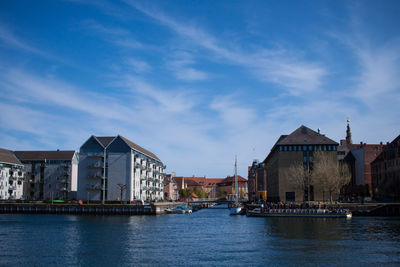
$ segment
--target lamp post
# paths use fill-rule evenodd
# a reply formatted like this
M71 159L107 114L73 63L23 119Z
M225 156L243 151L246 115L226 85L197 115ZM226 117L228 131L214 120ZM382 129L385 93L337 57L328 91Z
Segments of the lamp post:
M126 189L127 185L125 184L117 184L118 187L119 185L120 191L120 195L121 205L122 203L123 191Z

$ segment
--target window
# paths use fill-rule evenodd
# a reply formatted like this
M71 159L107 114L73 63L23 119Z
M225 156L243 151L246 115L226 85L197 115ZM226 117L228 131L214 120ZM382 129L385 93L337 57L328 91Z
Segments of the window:
M287 202L291 202L295 201L295 192L287 192L285 193L286 195L286 200Z
M279 151L282 151L282 146L279 146Z
M287 151L287 146L284 146L284 151Z
M297 151L297 146L293 146L293 151Z
M289 146L289 151L292 151L292 146Z
M312 151L313 147L310 145L309 147L308 145L308 150L311 151Z
M304 145L303 147L303 151L307 151L307 146Z

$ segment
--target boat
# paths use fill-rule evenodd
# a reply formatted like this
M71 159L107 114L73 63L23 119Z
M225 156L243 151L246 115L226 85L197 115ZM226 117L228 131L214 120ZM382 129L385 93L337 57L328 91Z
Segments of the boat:
M255 209L247 211L246 216L251 217L309 217L332 218L351 218L352 214L349 210L337 209L339 210L317 209L267 209L255 208Z
M189 208L183 205L179 206L175 207L177 208L169 209L169 208L165 210L166 213L175 214L188 214L192 213L192 210Z
M240 215L244 214L243 211L243 207L239 202L238 186L237 169L237 159L235 156L235 194L233 195L234 197L234 202L230 209L230 215Z

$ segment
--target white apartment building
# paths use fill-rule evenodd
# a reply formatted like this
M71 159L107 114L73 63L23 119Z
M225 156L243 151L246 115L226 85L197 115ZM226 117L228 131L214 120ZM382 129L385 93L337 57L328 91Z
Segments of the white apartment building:
M23 191L24 181L24 173L23 166L19 160L15 156L12 151L4 149L0 149L0 200L11 200L24 199Z
M80 147L79 158L78 199L82 200L97 201L112 201L121 200L125 201L142 200L147 201L162 200L164 196L163 189L163 180L165 167L161 161L156 155L132 142L124 137L119 135L115 137L104 137L92 136Z
M56 150L54 151L15 151L16 158L17 157L25 167L26 175L24 193L26 200L69 200L76 199L78 171L78 154L74 151L68 151Z

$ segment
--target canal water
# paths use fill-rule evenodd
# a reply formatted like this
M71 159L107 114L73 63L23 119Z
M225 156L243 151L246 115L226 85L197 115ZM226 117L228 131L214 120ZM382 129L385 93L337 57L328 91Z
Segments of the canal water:
M400 266L400 218L354 217L350 220L327 218L249 218L245 216L230 216L227 209L204 209L189 215L174 214L159 216L93 216L57 215L0 214L0 266L135 266L139 265L164 266L322 266Z

